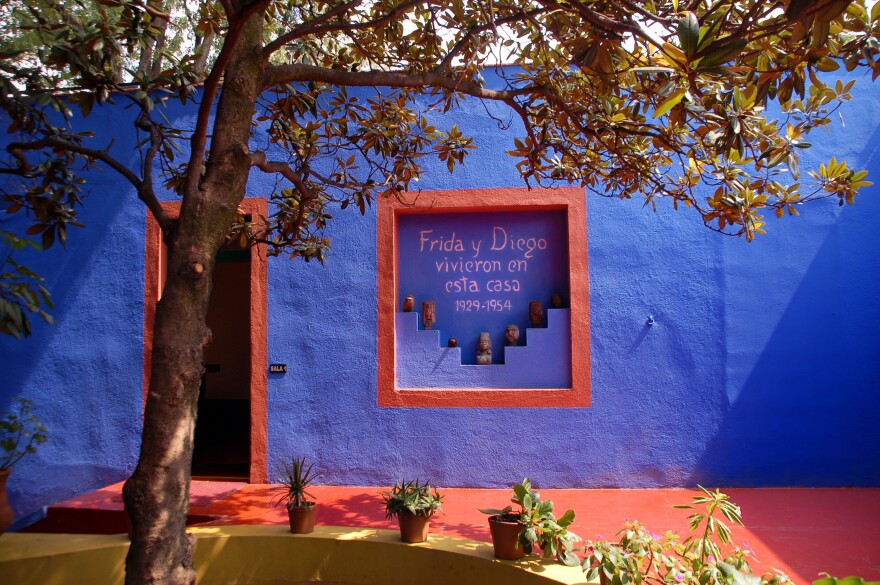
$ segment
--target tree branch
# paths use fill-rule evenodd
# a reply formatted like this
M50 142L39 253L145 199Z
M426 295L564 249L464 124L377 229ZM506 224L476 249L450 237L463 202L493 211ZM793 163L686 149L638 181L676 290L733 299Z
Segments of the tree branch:
M617 0L619 1L633 12L638 14L644 18L661 24L668 27L672 27L677 24L677 20L669 18L664 18L645 9L642 3L636 2L632 2L628 0ZM698 3L700 0L696 0Z
M196 192L202 172L207 141L208 128L219 86L223 73L231 58L236 45L244 27L245 21L240 19L231 21L220 52L209 75L205 80L203 87L203 94L197 115L196 124L191 137L191 152L188 167L187 179L184 190L184 195ZM258 0L263 4L268 4L269 0Z
M462 93L484 99L504 101L533 92L534 88L499 90L487 89L475 82L453 78L436 71L413 74L403 72L381 71L356 72L329 69L305 64L272 65L265 70L263 81L265 88L291 82L317 81L342 86L409 88L434 87Z
M133 172L111 156L105 151L94 150L55 136L50 136L34 142L14 142L7 145L6 149L13 156L21 162L25 171L29 171L31 166L24 156L24 152L48 148L53 148L76 153L103 162L118 172L138 189L142 182Z
M23 171L27 172L32 168L25 156L25 152L50 148L76 153L90 159L101 161L120 174L136 188L139 198L145 203L163 229L169 229L173 223L163 209L152 191L152 183L146 184L133 172L117 160L108 154L107 150L95 150L55 136L51 136L29 143L18 142L10 143L7 147L7 151L21 163Z
M250 153L251 165L267 173L275 173L281 175L293 183L303 200L303 202L316 198L315 194L310 191L303 181L300 175L291 167L286 163L278 161L268 161L264 151L258 151Z
M306 211L310 205L317 197L305 184L300 175L286 163L278 161L268 161L264 151L258 151L250 153L251 165L267 173L276 173L282 175L293 184L300 195L300 199L298 207L297 214L290 231L295 237L299 238L300 230L304 220Z
M532 20L536 16L549 11L546 7L527 12L520 10L519 14L509 16L497 19L482 25L474 27L468 30L438 65L435 70L439 71L450 66L455 56L461 52L469 40L479 33L496 29L498 25L501 25L525 19Z
M592 10L577 0L565 0L562 2L549 2L545 0L540 3L546 7L549 5L563 8L563 4L570 6L573 11L596 28L618 36L625 34L630 34L640 37L644 37L644 29L621 21L609 19L609 18Z
M322 27L323 24L335 17L347 11L360 5L363 0L350 0L350 1L337 7L307 23L305 23L295 28L286 34L279 37L267 44L264 50L264 55L267 57L285 45L294 40L310 34L315 34L331 32L335 30L340 30L341 27ZM416 0L411 4L417 4L423 0Z
M143 201L166 234L170 232L172 221L167 215L155 195L153 187L153 163L162 143L162 138L156 125L150 119L147 111L142 111L141 115L135 123L137 127L148 132L150 136L150 146L145 157L143 165L143 179L138 190L138 197Z
M230 0L220 0L221 5L227 18L227 21L231 23L236 20L236 13L232 5Z

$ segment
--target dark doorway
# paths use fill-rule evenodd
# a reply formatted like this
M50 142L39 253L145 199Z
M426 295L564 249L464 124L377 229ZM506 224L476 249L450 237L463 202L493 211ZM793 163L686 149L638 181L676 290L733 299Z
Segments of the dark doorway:
M250 247L249 254L237 244L228 244L221 252L214 292L218 297L213 298L209 319L216 341L235 344L233 353L247 360L246 366L236 366L240 372L249 371L250 378L248 382L239 381L231 395L222 393L218 376L226 378L235 367L222 365L220 357L207 358L205 362L211 365L202 389L200 404L209 401L200 412L195 473L201 479L244 479L253 483L267 483L267 257L264 245L260 244ZM143 398L145 403L151 379L153 332L157 302L161 299L167 267L167 252L158 223L149 212L146 219L144 286L144 358ZM269 215L267 200L263 198L245 198L239 206L247 218ZM181 202L162 202L163 210L174 220L179 216ZM238 299L238 303L220 300L228 293ZM224 441L230 448L221 458L216 453L223 450ZM229 342L223 342L223 330L231 333ZM228 424L222 421L229 412L233 422ZM215 405L221 414L212 416ZM239 401L220 405L221 400ZM241 455L249 447L249 454Z
M205 351L205 372L200 390L192 469L193 476L201 478L248 480L250 471L251 433L251 338L250 325L251 253L235 239L226 244L217 255L207 322L213 337Z

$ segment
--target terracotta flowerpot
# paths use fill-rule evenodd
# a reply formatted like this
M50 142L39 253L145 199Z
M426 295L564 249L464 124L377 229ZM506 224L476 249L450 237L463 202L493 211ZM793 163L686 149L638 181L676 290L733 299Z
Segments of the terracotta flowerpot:
M524 526L518 521L511 521L505 520L502 516L496 515L488 518L493 544L495 557L504 560L517 560L526 556L522 545L518 544L519 535Z
M430 516L422 516L413 514L406 509L397 515L402 541L409 543L417 543L426 542L428 537Z
M2 535L9 527L12 523L14 516L13 511L9 505L7 495L6 484L11 471L10 469L0 470L0 535Z
M304 506L288 507L288 512L290 527L290 532L294 534L307 534L313 532L315 526L316 506L313 502Z

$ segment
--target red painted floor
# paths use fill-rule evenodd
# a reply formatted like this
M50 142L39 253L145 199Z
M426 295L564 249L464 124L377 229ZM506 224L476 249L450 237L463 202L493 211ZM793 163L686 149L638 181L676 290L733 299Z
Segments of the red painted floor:
M824 571L839 577L854 575L878 582L880 575L880 489L730 489L725 491L741 507L746 528L734 528L735 543L749 546L754 552L753 571L760 572L778 569L788 574L797 584L811 583ZM670 529L686 535L688 510L673 509L672 505L689 503L696 489L596 490L541 489L542 497L552 499L558 511L573 508L577 514L572 530L583 538L612 538L625 520L638 520L658 534ZM192 484L191 511L193 523L224 524L285 524L287 520L284 507L274 508L270 502L276 486L238 483L197 481ZM74 520L80 532L124 531L120 483L51 507L48 518L31 527L27 531L67 532ZM510 499L508 489L442 489L444 513L432 519L431 533L489 541L486 518L477 509L505 507ZM325 525L397 528L394 520L385 520L380 487L342 487L318 486L311 491L320 505L318 523Z

